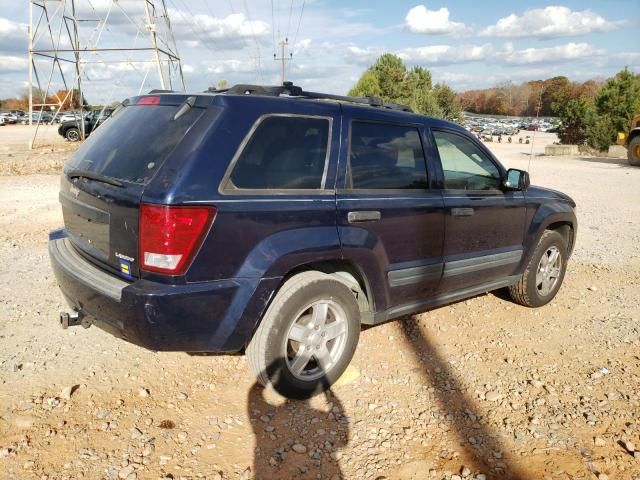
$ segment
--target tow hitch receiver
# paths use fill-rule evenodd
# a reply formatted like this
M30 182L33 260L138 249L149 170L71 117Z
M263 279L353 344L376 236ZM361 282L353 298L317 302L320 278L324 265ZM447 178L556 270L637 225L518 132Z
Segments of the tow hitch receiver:
M93 324L90 320L79 312L77 311L73 311L71 312L61 312L59 318L60 326L64 329L71 327L80 325L84 328L88 328Z

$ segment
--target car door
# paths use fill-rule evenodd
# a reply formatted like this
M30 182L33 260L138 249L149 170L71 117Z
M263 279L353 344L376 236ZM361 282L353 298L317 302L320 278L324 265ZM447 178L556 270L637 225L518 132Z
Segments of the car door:
M502 180L505 170L481 144L467 134L453 129L433 128L432 132L434 155L439 159L438 166L442 169L443 195L445 210L445 237L443 250L444 264L443 278L439 288L442 294L468 288L490 285L514 274L522 258L526 209L523 192L502 189Z
M442 272L442 255L444 230L443 203L440 191L430 188L423 145L426 131L423 125L402 122L398 116L368 108L363 113L362 108L343 105L343 133L341 159L342 187L337 190L338 227L344 257L363 270L373 292L378 322L389 316L411 311L418 304L433 296L439 283Z

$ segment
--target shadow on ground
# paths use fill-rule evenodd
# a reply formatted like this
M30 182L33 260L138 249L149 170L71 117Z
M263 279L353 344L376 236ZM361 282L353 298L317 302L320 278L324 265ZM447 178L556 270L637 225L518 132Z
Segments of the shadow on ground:
M256 442L253 469L249 477L257 480L270 479L302 479L317 478L331 480L340 480L345 478L336 459L341 449L347 445L349 436L349 426L344 415L343 405L331 389L314 398L297 400L282 398L271 389L267 389L255 382L249 390L247 406ZM279 390L277 384L274 390Z
M442 408L447 411L451 428L454 432L460 445L464 450L465 465L473 471L485 473L488 478L511 480L523 480L530 477L517 466L507 453L499 435L484 423L474 401L465 394L459 381L446 360L439 352L428 336L424 334L414 318L409 317L400 321L400 326L404 339L416 358L425 367L420 371L425 381L434 387L437 399ZM470 437L474 437L475 443L468 442Z

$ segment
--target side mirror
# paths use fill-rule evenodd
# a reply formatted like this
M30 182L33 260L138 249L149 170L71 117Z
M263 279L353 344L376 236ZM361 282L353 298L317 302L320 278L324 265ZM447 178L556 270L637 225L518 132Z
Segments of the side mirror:
M526 190L530 184L530 180L528 172L522 170L516 169L509 169L506 174L505 178L503 180L503 188L510 190Z

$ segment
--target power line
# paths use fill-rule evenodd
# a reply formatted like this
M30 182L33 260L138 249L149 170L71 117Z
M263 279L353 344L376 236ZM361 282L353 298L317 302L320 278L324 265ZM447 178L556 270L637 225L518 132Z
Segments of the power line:
M306 2L306 0L303 0L303 2L301 8L300 14L297 27L296 32L292 46L292 49L294 52L297 45L297 40L300 29L302 19Z
M248 22L249 20L250 29L252 33L253 39L256 45L256 65L259 73L259 77L263 82L263 76L261 64L260 59L261 54L260 51L260 47L256 37L255 32L249 11L249 8L246 0L242 0L247 17Z
M287 37L289 36L291 20L292 16L293 8L293 0L291 0L289 14L287 26L287 29L285 37Z
M274 17L274 4L273 0L271 0L271 25L273 41L273 47L274 53L277 49L276 36L275 37L276 31L276 29Z
M219 59L217 53L208 43L209 39L200 35L193 27L192 23L194 21L198 24L196 17L186 4L182 3L185 8L193 18L193 21L189 21L182 11L182 10L177 7L173 0L168 0L173 6L177 13L181 16L185 23L189 28L194 35L204 47L208 49L215 57ZM203 25L198 25L201 27Z

